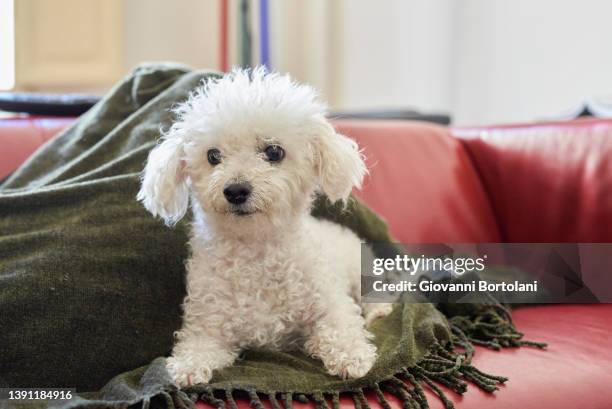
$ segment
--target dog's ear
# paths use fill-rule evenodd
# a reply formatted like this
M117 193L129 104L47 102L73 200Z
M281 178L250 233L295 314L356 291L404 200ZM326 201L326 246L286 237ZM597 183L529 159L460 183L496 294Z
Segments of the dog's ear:
M189 201L188 184L183 159L183 147L182 138L171 132L164 137L162 143L157 146L150 152L142 178L141 188L137 196L138 200L142 202L146 209L155 216L160 216L169 225L174 225L184 216L187 210Z
M347 199L353 187L360 188L363 178L367 171L362 155L356 142L336 132L330 123L324 120L315 138L315 165L319 180L319 186L332 202Z

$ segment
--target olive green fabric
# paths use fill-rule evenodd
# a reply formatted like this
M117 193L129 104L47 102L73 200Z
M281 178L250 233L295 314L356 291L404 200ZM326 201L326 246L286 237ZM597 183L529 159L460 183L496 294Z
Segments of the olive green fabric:
M180 100L208 74L189 72L186 68L169 66L163 68L141 67L114 88L110 94L66 131L43 147L0 187L0 369L0 387L16 386L47 387L62 385L83 390L97 390L114 375L146 364L153 358L167 353L173 342L172 332L180 327L180 306L184 293L184 261L187 256L185 223L170 230L145 211L135 199L141 171L149 150L154 146L159 135L159 127L171 121L170 105Z
M170 229L147 213L135 199L145 158L159 138L161 128L168 127L172 120L171 107L186 98L192 89L215 73L195 71L176 65L140 66L72 126L46 145L0 186L0 387L75 387L80 395L67 406L113 408L143 405L147 407L190 407L196 397L218 405L243 392L256 407L262 395L289 406L292 399L310 399L322 406L324 397L337 404L338 392L350 393L357 405L363 406L363 391L371 389L384 401L381 389L394 394L407 405L427 405L421 387L426 384L438 391L445 404L450 405L435 383L440 383L463 393L466 379L489 391L504 378L486 375L471 366L472 341L486 342L516 334L508 317L501 313L498 336L488 326L485 334L474 330L482 311L475 308L462 313L451 326L444 315L432 304L406 304L398 306L391 315L376 322L373 329L380 356L371 372L360 380L343 381L326 373L321 363L298 352L247 351L234 366L215 372L210 385L200 385L183 392L172 385L164 368L164 357L172 350L173 333L181 324L180 305L185 294L184 265L187 256L187 220ZM312 213L346 225L366 241L390 242L385 223L355 199L346 210L319 198ZM482 307L487 314L502 307ZM462 346L460 355L453 349Z

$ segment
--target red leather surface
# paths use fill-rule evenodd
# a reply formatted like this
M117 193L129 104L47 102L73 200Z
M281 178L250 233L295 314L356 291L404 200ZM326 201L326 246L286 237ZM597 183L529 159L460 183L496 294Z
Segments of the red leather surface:
M463 141L472 158L489 198L504 241L509 242L612 242L612 120L596 120L598 119L536 125L454 129L452 133Z
M13 171L41 145L70 123L75 119L55 118L38 118L10 118L0 120L0 179L2 179Z
M366 179L362 191L354 192L388 221L392 235L400 242L411 243L440 242L499 242L499 235L488 200L472 164L461 143L450 136L448 128L421 122L383 121L354 121L344 120L335 122L338 131L357 140L364 151L370 174Z
M527 339L549 342L549 347L544 351L530 348L510 349L494 351L478 347L473 362L482 370L499 375L507 376L510 380L496 392L492 394L486 393L471 385L463 396L443 388L458 409L490 408L501 409L612 409L612 349L610 345L612 330L610 323L612 316L612 305L558 305L525 308L516 310L514 314L515 323L525 334ZM431 408L438 409L444 408L437 396L425 389ZM354 409L352 401L346 398L341 401L343 408ZM381 408L374 396L368 396L372 408ZM296 409L313 408L312 404L302 404L295 402ZM246 409L250 405L245 401L239 401L239 409ZM393 407L401 407L396 400ZM199 406L203 408L208 406L200 402Z
M370 173L365 179L363 190L354 192L388 221L392 235L399 241L408 243L443 242L497 242L500 238L490 205L471 162L461 143L450 136L448 128L419 122L383 121L339 121L334 122L340 132L357 140L365 152ZM68 124L70 119L40 119L0 121L0 152L13 152L0 167L0 178L13 170L52 134Z
M481 408L488 407L504 409L516 408L527 409L557 408L564 409L584 408L595 409L612 409L612 349L609 344L612 333L610 322L612 315L612 305L567 305L532 307L515 310L514 315L515 324L529 339L547 342L550 346L544 351L528 348L504 350L497 352L479 348L474 362L480 369L509 377L509 382L493 395L472 388L461 398L453 397L459 408Z

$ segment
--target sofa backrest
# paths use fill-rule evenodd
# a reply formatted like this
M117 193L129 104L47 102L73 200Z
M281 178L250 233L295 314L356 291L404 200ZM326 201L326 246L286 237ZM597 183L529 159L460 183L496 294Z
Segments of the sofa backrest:
M26 118L8 118L0 119L0 181L13 171L37 149L41 145L75 120L72 118L47 118L30 117Z
M612 242L612 120L586 119L569 122L475 128L452 128L453 135L461 140L470 156L490 201L503 241L510 242Z
M451 128L419 122L390 121L339 120L333 121L338 131L356 139L364 150L370 171L362 190L354 192L389 222L391 232L398 241L408 242L612 242L612 120L601 119L554 123L473 128ZM13 170L41 144L74 119L30 118L0 120L0 180Z
M354 192L388 221L392 235L399 241L407 243L448 242L498 242L500 237L489 201L470 159L460 141L451 136L447 127L420 122L392 121L338 120L333 123L339 132L357 140L364 152L370 173L365 179L363 190Z

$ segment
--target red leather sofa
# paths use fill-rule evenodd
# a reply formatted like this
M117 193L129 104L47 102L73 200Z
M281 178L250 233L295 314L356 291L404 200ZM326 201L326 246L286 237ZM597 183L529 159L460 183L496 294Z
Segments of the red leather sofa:
M340 120L335 123L339 130L358 141L367 155L370 173L361 192L355 192L388 221L393 235L401 242L612 242L612 120L580 120L570 122L472 128L450 128L417 122ZM478 348L474 363L485 371L510 377L509 382L493 395L473 387L463 396L446 391L458 408L475 408L566 409L575 408L612 409L612 305L552 305L522 308L514 312L515 323L528 339L547 342L550 346L545 351L527 348L494 351ZM12 171L40 145L72 121L64 119L33 118L0 120L0 179ZM429 394L432 409L443 407L434 394Z

